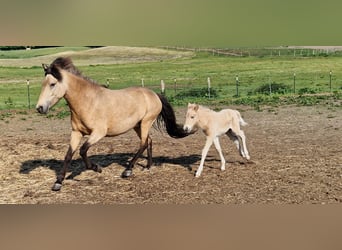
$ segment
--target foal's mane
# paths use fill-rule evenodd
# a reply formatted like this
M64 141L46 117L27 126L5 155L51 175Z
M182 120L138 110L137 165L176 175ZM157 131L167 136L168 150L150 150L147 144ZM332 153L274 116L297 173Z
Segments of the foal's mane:
M205 112L213 112L213 110L208 107L201 105L199 105L199 109L200 109Z
M62 69L68 72L85 80L91 83L100 87L104 87L95 81L83 75L79 69L75 67L72 61L69 57L58 57L52 62L48 69L49 70L52 72L56 71L56 69ZM46 72L46 74L49 73L51 72Z

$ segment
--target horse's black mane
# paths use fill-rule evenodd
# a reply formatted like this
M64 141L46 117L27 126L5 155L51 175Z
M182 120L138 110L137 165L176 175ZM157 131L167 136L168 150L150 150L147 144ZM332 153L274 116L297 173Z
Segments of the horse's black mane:
M87 81L100 86L102 87L104 86L97 83L97 82L83 75L82 74L80 70L75 67L72 61L69 57L57 57L47 68L43 68L45 69L45 75L50 74L52 74L58 81L62 80L62 76L59 71L58 69L62 69L67 71L72 74L80 77Z

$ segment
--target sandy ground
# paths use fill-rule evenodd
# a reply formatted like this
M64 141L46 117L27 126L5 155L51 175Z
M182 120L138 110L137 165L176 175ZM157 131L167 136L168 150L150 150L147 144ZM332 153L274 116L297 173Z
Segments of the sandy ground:
M342 203L342 112L341 108L315 107L291 107L265 108L260 113L249 107L234 107L241 111L244 119L250 124L244 128L252 161L247 162L240 157L233 143L226 137L220 138L226 161L226 171L221 171L219 157L214 147L210 149L201 178L195 178L194 174L199 164L201 151L206 138L201 131L182 139L172 139L166 134L152 129L154 166L149 170L143 170L142 166L147 162L143 157L134 168L134 177L123 180L120 175L129 160L138 148L138 139L133 131L114 138L105 138L89 150L89 157L104 168L102 174L85 169L80 157L76 154L60 192L52 192L51 188L61 167L69 143L70 129L69 118L62 119L50 118L31 112L27 114L13 114L9 117L4 116L0 121L0 203L89 203L112 204L124 203L175 204L207 204L211 203L234 204L307 204ZM177 107L176 112L180 123L184 121L185 109Z

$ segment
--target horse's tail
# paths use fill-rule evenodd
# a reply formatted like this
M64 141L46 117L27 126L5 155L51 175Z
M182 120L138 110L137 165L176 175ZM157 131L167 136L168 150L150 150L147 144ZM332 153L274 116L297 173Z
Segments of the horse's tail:
M249 124L248 123L244 121L242 117L241 116L240 112L238 111L237 110L238 119L239 117L239 122L241 126L245 126Z
M182 138L187 136L190 134L185 132L182 125L176 123L176 118L175 113L172 107L168 101L167 100L165 96L158 94L157 94L162 103L162 109L157 119L157 126L160 130L161 127L165 127L167 132L171 137L176 138Z

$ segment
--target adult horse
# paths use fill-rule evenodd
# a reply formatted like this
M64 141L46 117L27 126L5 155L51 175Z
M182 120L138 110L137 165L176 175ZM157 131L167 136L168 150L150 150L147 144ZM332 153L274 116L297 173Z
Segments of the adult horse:
M131 176L134 165L142 153L147 149L147 169L152 165L152 140L149 135L149 131L155 121L157 121L158 128L164 125L168 134L174 138L181 138L188 135L181 126L176 123L176 118L173 109L164 96L157 94L146 88L134 87L117 90L112 90L105 88L82 75L78 69L74 66L70 58L59 57L53 61L51 65L42 64L45 74L40 95L36 108L39 113L44 114L62 98L65 98L71 112L71 122L72 130L69 148L66 154L63 167L57 178L52 190L56 191L60 190L68 167L82 137L89 134L89 138L86 141L80 148L80 154L87 168L101 173L101 167L91 162L87 156L88 149L102 138L106 136L116 136L125 133L131 129L134 129L140 139L140 147L122 174L123 178Z

